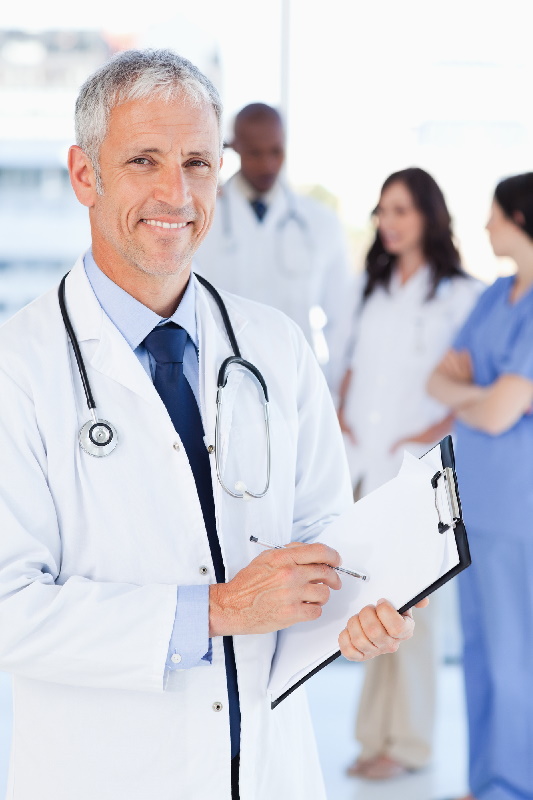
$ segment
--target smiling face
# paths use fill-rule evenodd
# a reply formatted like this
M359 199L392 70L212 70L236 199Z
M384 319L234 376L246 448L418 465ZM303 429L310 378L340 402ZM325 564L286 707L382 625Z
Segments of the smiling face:
M79 200L90 209L93 253L96 261L120 286L134 273L162 277L181 275L189 269L194 254L208 232L214 213L219 170L221 165L217 119L213 108L206 103L196 107L184 96L168 102L155 98L130 101L114 108L110 115L107 132L100 149L100 165L104 194L97 194L92 167L81 148L71 147L70 167L73 185Z
M389 253L396 256L401 256L422 249L425 223L423 214L416 208L411 194L406 185L400 181L396 181L383 190L376 212L378 227L385 249Z

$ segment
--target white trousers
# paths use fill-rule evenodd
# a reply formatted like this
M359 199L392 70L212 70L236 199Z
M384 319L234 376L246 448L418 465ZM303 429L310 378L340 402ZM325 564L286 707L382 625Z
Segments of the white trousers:
M365 759L384 754L411 769L421 768L429 762L432 752L436 699L437 664L438 659L435 627L437 623L437 604L433 595L427 609L413 609L416 623L414 636L402 644L396 653L378 657L368 662L356 723L356 736L362 747L360 757Z

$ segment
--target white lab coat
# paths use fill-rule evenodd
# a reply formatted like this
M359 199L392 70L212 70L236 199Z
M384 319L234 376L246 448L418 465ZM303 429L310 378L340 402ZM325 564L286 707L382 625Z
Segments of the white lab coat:
M320 331L313 333L308 313L313 306L320 306L328 319L323 331L329 352L325 373L331 387L337 389L342 351L348 331L349 319L346 301L352 283L345 237L338 219L331 210L311 198L298 195L280 181L272 191L267 212L262 222L258 220L241 188L242 177L238 174L225 183L220 192L212 228L195 256L197 270L215 285L234 293L275 307L283 311L300 326L313 349L320 355Z
M391 454L391 447L401 438L419 433L444 418L449 411L427 394L426 385L428 378L445 353L484 287L475 279L459 277L441 281L435 296L427 301L430 284L429 268L423 267L402 286L394 273L389 288L377 288L363 305L361 301L365 280L361 275L356 292L357 301L354 319L354 345L350 364L353 374L345 405L345 416L357 439L356 448L346 439L353 483L363 480L363 494L368 493L396 475L401 465L403 447ZM420 457L431 446L411 443L404 448Z
M66 301L82 350L100 415L117 426L119 445L108 458L87 457L78 444L78 431L88 417L85 397L60 314L55 290L26 307L0 329L0 451L2 479L0 497L0 668L14 674L14 725L8 800L191 800L230 799L230 749L227 695L222 638L213 638L213 664L170 673L164 669L176 606L176 585L212 583L214 573L201 510L188 461L165 408L140 362L96 301L80 259L66 281ZM225 297L243 354L263 371L271 396L272 486L265 499L247 502L230 498L217 483L213 456L212 475L219 535L229 580L258 553L249 533L281 543L293 539L310 540L351 501L339 431L325 382L299 330L279 312L232 296ZM276 634L234 637L242 717L240 793L242 800L325 798L304 691L298 691L272 712L265 692ZM205 291L197 284L201 410L208 443L214 442L216 378L219 365L231 352L217 308ZM254 422L248 430L246 445L255 448L260 429ZM244 420L255 413L253 409L241 408Z

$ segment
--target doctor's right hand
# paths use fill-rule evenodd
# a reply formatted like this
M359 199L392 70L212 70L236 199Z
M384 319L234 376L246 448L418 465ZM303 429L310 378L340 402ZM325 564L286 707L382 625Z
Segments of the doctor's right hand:
M308 544L293 543L281 549L271 549L263 551L226 584L214 584L210 586L209 605L209 636L265 633L283 629L299 622L317 619L322 613L322 606L329 600L330 589L340 589L341 581L333 566L340 566L341 560L336 550L319 543Z

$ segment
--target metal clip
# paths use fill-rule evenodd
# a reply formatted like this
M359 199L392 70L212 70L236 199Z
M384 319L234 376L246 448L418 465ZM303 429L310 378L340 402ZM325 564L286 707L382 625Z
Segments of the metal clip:
M447 467L443 469L447 495L450 511L452 518L455 522L461 518L460 506L456 490L456 485L454 472L452 468Z
M438 483L441 478L444 478L446 494L450 514L453 521L452 524L454 528L456 521L460 519L460 510L456 490L453 469L447 467L435 474L430 481L435 493L435 507L439 518L438 527L439 533L444 534L451 526L443 522L438 502Z

